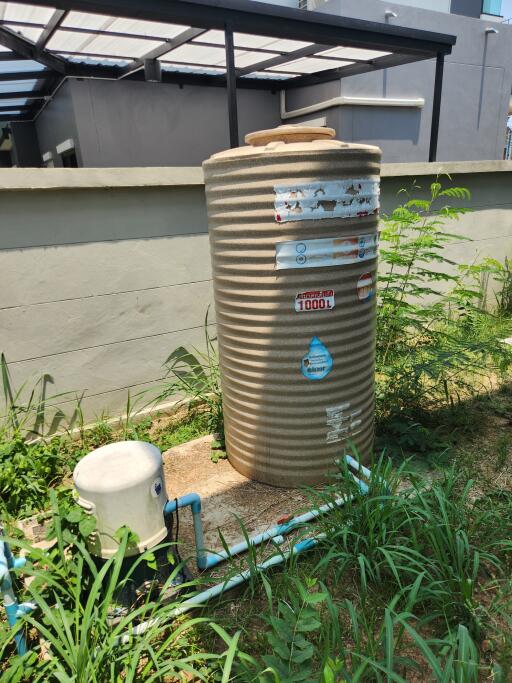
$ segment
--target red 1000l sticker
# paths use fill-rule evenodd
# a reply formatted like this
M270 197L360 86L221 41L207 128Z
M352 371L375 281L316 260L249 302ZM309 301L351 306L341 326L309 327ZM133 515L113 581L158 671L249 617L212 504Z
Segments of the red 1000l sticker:
M296 295L295 302L295 312L301 312L317 311L321 310L324 311L333 309L335 305L334 291L330 288L325 290L316 290L300 292Z

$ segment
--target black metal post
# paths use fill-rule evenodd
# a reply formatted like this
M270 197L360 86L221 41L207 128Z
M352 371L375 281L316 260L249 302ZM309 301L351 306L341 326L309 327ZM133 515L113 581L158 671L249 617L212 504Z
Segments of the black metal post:
M437 154L440 117L442 92L444 65L444 53L437 53L435 77L433 105L430 142L429 157L429 162L436 162Z
M226 68L227 96L228 102L229 135L231 149L239 146L238 120L237 105L236 80L234 49L233 31L230 25L226 25L224 30L225 36Z

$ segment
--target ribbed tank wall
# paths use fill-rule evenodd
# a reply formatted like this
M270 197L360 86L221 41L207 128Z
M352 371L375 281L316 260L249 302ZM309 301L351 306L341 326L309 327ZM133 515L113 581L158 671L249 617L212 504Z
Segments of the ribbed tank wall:
M376 280L377 261L375 257L357 262L306 268L276 268L276 244L284 242L373 236L376 240L378 219L376 213L351 217L324 217L307 207L313 218L280 221L275 212L276 187L299 187L332 181L368 179L378 180L380 169L380 149L369 147L344 146L333 142L270 146L237 156L237 150L214 157L204 164L225 422L226 446L230 463L241 473L256 480L283 487L323 482L347 447L355 445L363 460L369 457L373 447L374 425L375 302L371 287L362 293L357 284L363 275L363 285ZM306 374L309 360L304 361L315 337L329 351L333 368L322 378L310 378ZM321 292L328 295L333 290L334 308L296 311L296 300L301 293ZM324 297L324 305L329 306L332 300Z

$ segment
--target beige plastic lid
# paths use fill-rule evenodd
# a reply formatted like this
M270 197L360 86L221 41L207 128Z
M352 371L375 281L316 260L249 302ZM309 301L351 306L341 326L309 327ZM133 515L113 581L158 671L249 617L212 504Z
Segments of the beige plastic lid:
M324 140L334 138L336 133L334 129L325 127L318 127L302 125L284 125L271 129L253 132L246 135L245 140L246 144L254 146L262 146L274 142L282 142L287 144L298 142L311 142L317 140Z
M365 151L370 154L381 154L380 148L374 146L357 143L348 143L333 139L337 133L332 128L301 125L288 125L277 126L273 129L258 131L250 133L245 136L246 146L226 150L214 154L202 165L208 165L212 162L221 161L228 161L237 158L257 157L264 154L301 153L324 152L328 150Z

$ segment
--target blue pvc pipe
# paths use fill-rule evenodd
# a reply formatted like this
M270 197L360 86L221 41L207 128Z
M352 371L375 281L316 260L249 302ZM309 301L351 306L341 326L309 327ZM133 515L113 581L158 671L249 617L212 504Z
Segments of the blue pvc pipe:
M4 607L9 626L14 630L20 617L31 609L31 605L27 604L19 605L13 590L12 579L9 570L23 566L26 562L25 558L14 558L7 542L0 540L0 589L2 594ZM14 636L17 651L20 656L25 654L27 650L25 637L19 630Z
M197 567L201 570L207 570L217 565L231 557L247 551L251 547L256 546L273 539L277 542L278 538L285 536L295 529L340 506L347 502L348 497L341 497L330 503L322 505L315 509L294 517L282 524L277 525L263 532L230 547L226 550L214 553L208 553L204 547L204 536L201 517L201 500L199 494L191 493L172 501L168 501L164 507L164 516L174 513L178 509L191 506L193 517L196 551L196 559ZM370 471L349 455L345 455L346 463L354 469L367 477L372 476ZM368 485L357 477L352 475L363 494L368 493Z
M218 596L232 589L250 579L253 574L254 569L247 569L234 576L203 591L186 600L177 607L171 613L172 617L176 617L204 604L214 597ZM323 533L319 535L305 539L297 543L290 549L281 554L277 554L265 561L255 566L256 571L262 572L274 566L281 564L292 555L296 555L314 548L323 536ZM114 642L114 646L129 643L132 637L140 635L159 623L159 618L155 617L134 627L130 632L117 637Z

